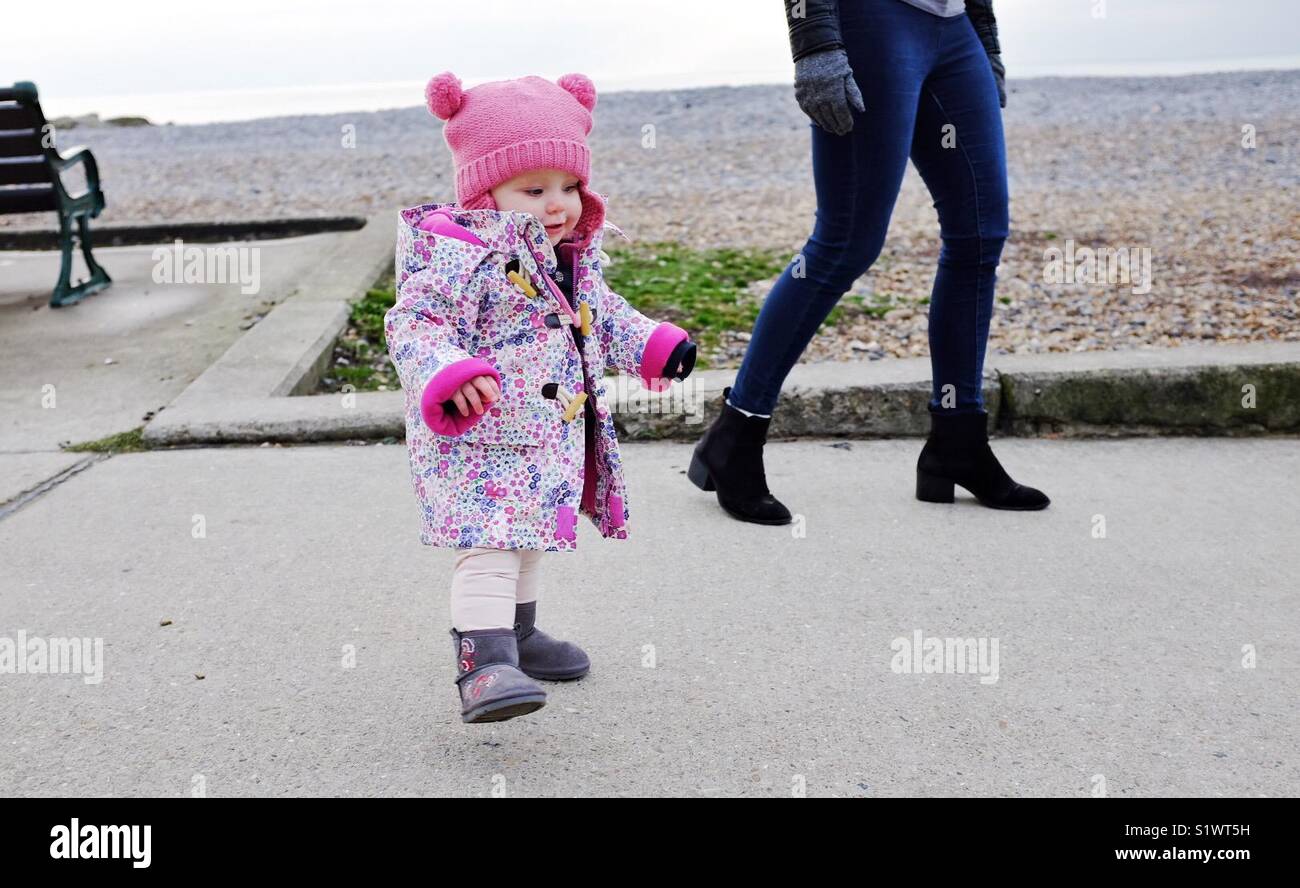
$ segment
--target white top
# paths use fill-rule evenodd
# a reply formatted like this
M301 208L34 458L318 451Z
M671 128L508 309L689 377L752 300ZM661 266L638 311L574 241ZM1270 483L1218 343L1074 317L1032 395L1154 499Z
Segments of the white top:
M965 5L964 0L902 0L913 6L938 16L945 17L953 17L965 13Z

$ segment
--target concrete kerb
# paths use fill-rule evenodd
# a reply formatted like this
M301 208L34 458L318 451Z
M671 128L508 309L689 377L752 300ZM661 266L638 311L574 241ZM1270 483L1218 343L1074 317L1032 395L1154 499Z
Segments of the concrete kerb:
M988 357L983 392L993 427L1003 434L1084 436L1155 435L1241 435L1300 432L1300 342L1199 345L1119 351ZM930 363L924 358L874 362L830 362L795 366L775 411L770 435L780 438L834 436L897 437L925 435L929 428ZM629 438L695 438L720 409L722 388L734 378L734 370L699 373L700 411L687 422L664 398L633 397L631 405L612 398L621 430Z
M1004 434L1109 435L1190 434L1234 435L1300 432L1300 341L1023 356L988 356L983 393L995 427ZM323 441L403 436L405 398L401 391L311 395L347 322L350 304L393 261L394 213L376 215L331 258L299 281L296 291L249 331L145 428L144 439L154 445ZM770 430L774 438L841 436L900 437L925 435L929 427L930 367L928 357L870 362L832 362L797 365L789 376ZM720 409L722 389L734 379L734 370L701 371L664 394L651 394L627 377L606 379L607 401L625 440L695 439Z
M903 437L925 435L929 426L930 366L927 358L871 362L829 362L797 365L790 373L773 416L770 437L777 438L848 436L861 437ZM609 401L621 437L633 440L696 438L721 410L723 389L734 381L736 370L710 370L697 373L662 394L648 394L637 383L610 385ZM995 374L985 373L983 393L988 410L996 419L1002 399Z
M1234 435L1300 432L1300 342L1194 345L1175 348L1033 356L1006 356L995 360L1002 391L1001 427L1010 434L1125 435L1153 434Z
M392 264L396 226L394 213L385 213L371 218L361 230L343 236L341 248L298 281L294 291L233 345L145 427L143 439L153 445L195 444L216 441L286 440L275 428L276 417L281 417L296 429L296 418L313 409L293 402L328 397L304 395L314 389L332 354L333 345L346 326L352 302ZM263 418L254 425L257 429L269 421L268 434L257 438L248 423L230 424L236 411L246 411L250 419ZM298 440L296 430L288 440Z

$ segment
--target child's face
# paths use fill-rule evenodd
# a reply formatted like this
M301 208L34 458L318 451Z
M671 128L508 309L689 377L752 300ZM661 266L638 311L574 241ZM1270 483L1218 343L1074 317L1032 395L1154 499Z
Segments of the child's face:
M567 172L556 170L534 170L519 175L493 188L491 194L499 210L528 212L536 216L544 226L551 244L555 245L572 233L581 215L582 209L578 178Z

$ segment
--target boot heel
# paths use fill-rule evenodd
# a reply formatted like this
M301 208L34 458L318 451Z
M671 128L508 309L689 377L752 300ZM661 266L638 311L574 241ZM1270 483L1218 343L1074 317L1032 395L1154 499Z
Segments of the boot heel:
M702 490L707 491L715 491L715 485L711 477L707 468L700 459L697 454L693 454L687 473L689 480Z
M936 503L951 503L955 502L954 493L954 481L933 475L918 469L917 474L916 498L921 501Z

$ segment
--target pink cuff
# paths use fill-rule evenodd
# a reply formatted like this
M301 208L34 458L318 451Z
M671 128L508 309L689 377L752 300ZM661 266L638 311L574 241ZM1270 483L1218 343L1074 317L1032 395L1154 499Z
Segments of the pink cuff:
M467 358L446 366L431 378L421 396L421 414L427 426L435 433L448 436L460 435L479 421L483 416L472 411L466 416L462 416L458 410L446 411L443 406L462 385L473 378L481 375L492 376L500 386L500 373L490 364L480 358Z
M682 341L688 338L688 333L683 329L671 323L665 322L659 324L654 330L645 345L640 371L640 375L648 390L658 392L666 389L672 384L672 379L659 376L676 346Z

